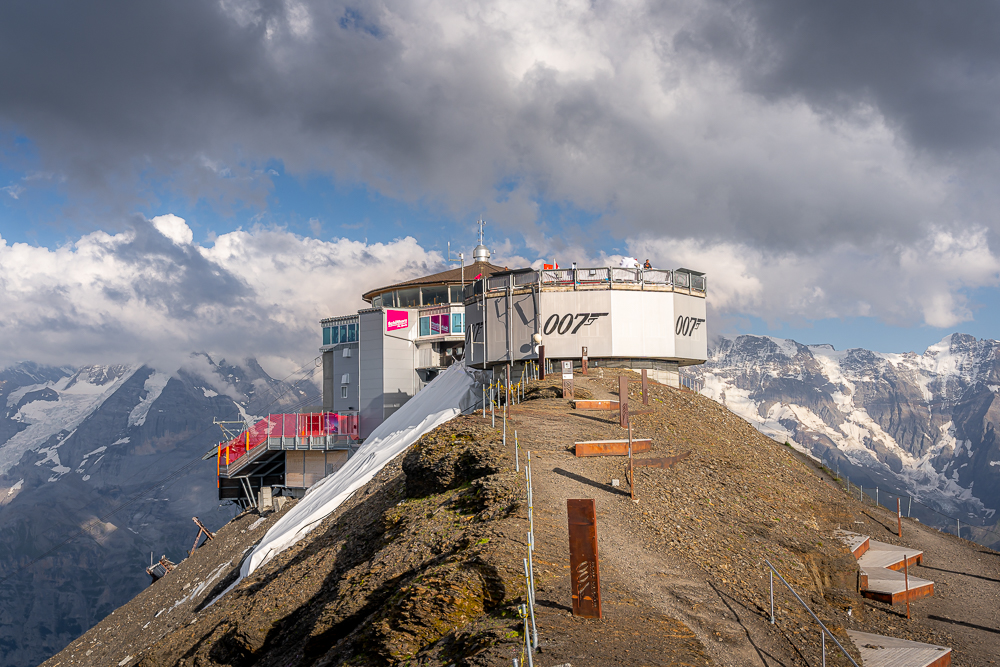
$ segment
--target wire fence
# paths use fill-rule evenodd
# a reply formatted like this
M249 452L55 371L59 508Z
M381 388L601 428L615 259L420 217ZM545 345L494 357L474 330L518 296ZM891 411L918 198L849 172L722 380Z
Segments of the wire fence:
M979 523L947 514L914 497L911 493L905 493L892 488L879 485L867 489L862 485L852 484L849 476L845 475L841 481L845 483L845 491L863 503L869 500L872 504L892 510L890 505L881 503L883 498L893 502L898 499L901 505L907 507L906 516L911 517L912 506L916 505L947 521L943 522L945 527L954 527L956 536L961 537L961 528L969 528L969 540L980 543L975 537L974 529L983 533L990 534L1000 540L1000 531L996 524L986 524L987 519L980 518ZM839 468L824 457L821 458L822 463L837 479L841 478ZM938 528L943 532L951 532L947 530ZM928 527L937 528L927 523Z

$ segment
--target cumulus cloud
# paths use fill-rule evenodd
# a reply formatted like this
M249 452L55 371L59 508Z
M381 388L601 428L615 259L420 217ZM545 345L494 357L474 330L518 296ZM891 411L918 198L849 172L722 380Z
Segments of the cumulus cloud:
M911 244L862 249L846 243L834 244L821 252L807 254L764 250L740 243L711 243L689 239L648 239L631 241L629 245L638 256L650 255L663 265L709 270L709 306L716 315L750 314L771 322L799 322L833 317L876 316L889 323L906 326L921 324L942 328L950 328L973 318L967 292L976 288L1000 286L1000 257L989 247L987 230L982 227L958 230L935 229Z
M486 210L532 240L545 229L537 201L558 201L594 213L611 233L659 230L677 236L695 227L700 233L795 248L833 240L912 239L947 217L960 190L955 162L923 149L969 144L913 128L976 117L987 146L995 146L996 82L975 73L960 76L964 92L983 82L983 92L963 106L932 82L952 80L938 70L956 61L958 44L933 37L934 11L946 13L955 27L978 22L978 12L921 5L907 11L877 12L850 6L863 29L863 53L876 60L880 36L891 34L918 71L885 56L853 76L834 64L850 53L855 23L832 9L774 2L542 3L513 0L410 0L389 4L368 0L347 2L230 0L214 3L180 0L168 4L66 3L55 13L45 3L7 4L0 8L0 57L25 64L0 73L0 118L35 141L46 167L70 174L69 188L136 196L135 180L152 174L194 198L259 201L270 185L266 161L279 158L292 173L326 173L403 200L434 200L456 215ZM937 102L930 112L907 111L905 90ZM984 62L992 62L996 48L977 41ZM925 39L939 47L918 55L915 45ZM824 48L823 58L808 56L814 42ZM819 39L828 24L834 35Z
M319 319L351 312L364 305L359 296L363 288L370 288L442 269L442 259L438 253L426 251L410 236L385 244L366 244L342 239L326 241L300 237L279 228L259 228L220 235L211 246L192 244L185 221L175 216L162 216L151 222L137 217L128 229L115 235L96 231L55 250L0 240L0 335L6 343L0 355L0 367L25 359L56 364L98 362L148 362L165 370L198 365L188 357L193 352L206 352L236 360L249 356L268 357L270 370L292 370L316 356L320 340Z
M323 175L456 217L483 212L504 226L509 260L540 256L603 262L616 255L599 244L647 243L684 264L700 264L712 274L714 308L780 318L876 314L890 321L951 325L969 318L968 288L994 285L1000 196L993 184L1000 166L999 8L985 4L917 2L879 6L857 0L825 5L778 0L541 3L524 0L218 0L175 0L168 3L5 3L0 6L0 59L17 65L0 70L0 129L30 138L42 167L64 190L132 211L154 183L195 199L263 204L278 159L290 174ZM72 287L33 276L52 303L84 292L103 314L145 303L204 332L236 312L253 321L253 304L270 303L276 287L265 285L258 268L307 280L288 258L298 252L351 266L350 253L421 253L414 241L371 247L320 243L262 230L225 235L211 248L194 246L188 226L166 215L115 235L94 232L67 250L40 251L42 264L68 253L74 267L90 261L98 287ZM551 205L583 213L578 225L555 219ZM921 280L921 270L941 268L939 280ZM120 270L135 277L131 283L101 272ZM78 319L97 332L103 317ZM11 184L6 199L23 194Z

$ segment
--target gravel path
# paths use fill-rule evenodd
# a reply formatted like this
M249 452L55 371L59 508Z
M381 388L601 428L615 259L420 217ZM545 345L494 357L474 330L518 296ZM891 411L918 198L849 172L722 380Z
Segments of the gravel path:
M776 593L778 624L769 624L764 557L771 560L860 663L859 656L845 633L848 628L953 647L955 665L987 665L1000 653L997 614L1000 557L987 549L911 522L903 538L927 553L924 567L914 568L913 574L939 583L935 597L913 602L914 621L905 621L905 610L862 599L856 591L857 563L832 534L839 527L868 533L877 540L894 542L895 513L856 502L820 469L755 431L750 425L703 397L653 384L653 414L633 417L636 437L653 437L653 450L641 458L692 452L690 458L667 470L644 468L636 471L638 503L631 502L623 457L577 459L569 449L575 441L625 438L615 413L573 412L565 400L553 398L526 401L511 410L511 424L518 429L522 448L532 450L536 513L536 550L539 560L539 624L544 658L535 664L611 665L623 655L614 627L622 613L672 619L699 643L700 656L673 654L667 645L639 648L657 633L636 623L627 664L699 664L700 659L721 665L802 665L819 663L819 627L779 584ZM566 499L595 498L598 510L598 529L605 618L596 622L570 618ZM613 397L618 371L597 371L607 376L576 377L576 383L596 399ZM591 647L572 640L564 630L569 622L589 628ZM827 653L827 664L849 664L845 658ZM635 388L631 410L643 409Z

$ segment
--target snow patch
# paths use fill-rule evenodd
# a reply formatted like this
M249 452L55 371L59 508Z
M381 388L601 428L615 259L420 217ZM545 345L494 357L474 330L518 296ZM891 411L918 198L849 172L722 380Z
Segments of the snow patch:
M23 486L24 481L25 480L21 479L11 487L9 488L6 495L9 496L17 493Z
M162 373L154 371L147 379L144 384L144 389L146 393L145 397L134 407L129 416L128 423L129 426L142 426L152 405L162 392L170 378L169 374Z
M60 444L65 443L73 434L80 423L97 409L112 395L138 370L139 366L129 366L117 378L102 385L92 384L89 375L83 372L52 382L19 388L8 397L8 405L15 405L26 392L49 387L59 395L59 401L35 401L24 406L13 418L28 426L7 440L0 449L0 474L5 473L20 460L26 452L36 450L51 438L64 431L68 431L67 435L61 438Z
M299 541L371 479L387 464L424 434L459 415L475 401L475 375L463 362L451 366L376 428L352 458L342 467L313 486L299 502L272 526L242 565L239 577L222 595L230 591L255 570L292 545Z
M107 450L107 446L101 446L94 450L85 454L82 458L86 459L95 454L101 453ZM118 444L117 442L113 444ZM127 441L127 437L125 440Z
M206 398L210 398L219 396L218 392L202 387L202 390Z

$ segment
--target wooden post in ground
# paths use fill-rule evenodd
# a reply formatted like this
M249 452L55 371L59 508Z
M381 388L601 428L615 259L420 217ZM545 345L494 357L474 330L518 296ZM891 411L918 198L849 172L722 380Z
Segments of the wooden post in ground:
M646 369L642 369L641 373L641 377L642 397L643 405L649 405L648 394L648 378Z
M588 349L586 346L582 346L581 365L581 369L582 375L586 376L588 373Z
M545 345L538 345L538 378L540 381L545 379Z

